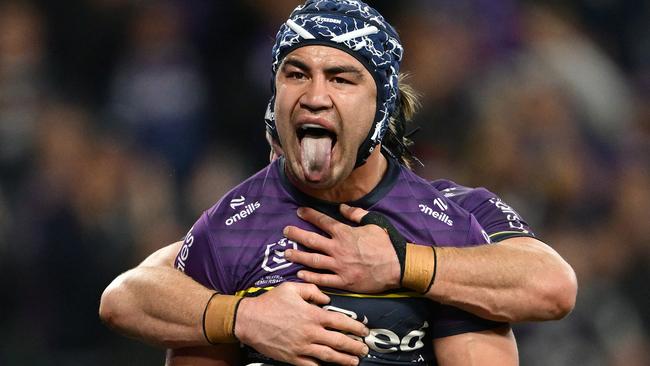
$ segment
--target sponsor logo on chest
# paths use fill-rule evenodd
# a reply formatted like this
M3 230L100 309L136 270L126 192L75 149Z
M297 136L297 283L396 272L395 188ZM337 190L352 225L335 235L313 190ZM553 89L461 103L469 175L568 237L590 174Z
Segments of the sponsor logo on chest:
M228 227L243 219L247 217L253 215L254 211L261 207L261 204L258 200L252 203L246 204L244 195L238 198L233 198L230 203L230 208L235 209L240 206L245 205L240 211L226 219L225 223Z
M383 354L399 352L411 352L416 351L424 347L423 339L426 335L426 331L429 325L426 319L418 329L412 329L405 334L398 334L398 329L374 328L369 329L369 335L363 338L357 336L347 335L354 339L361 341L367 344L370 349L378 353ZM327 304L323 309L344 314L355 320L359 321L367 325L369 320L365 314L362 318L354 311ZM418 354L418 359L424 360L423 355ZM367 357L372 358L377 358L369 354Z
M429 216L433 217L433 218L442 222L449 226L453 226L453 220L444 212L449 208L446 202L439 198L435 198L432 205L436 208L433 208L425 204L419 204L418 206L421 212Z

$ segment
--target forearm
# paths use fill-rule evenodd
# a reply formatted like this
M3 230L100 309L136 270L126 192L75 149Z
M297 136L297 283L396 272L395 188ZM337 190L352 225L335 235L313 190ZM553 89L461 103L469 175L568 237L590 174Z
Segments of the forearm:
M570 266L552 249L536 239L525 237L507 239L497 244L487 245L470 248L435 248L438 256L435 281L426 296L441 303L452 305L485 318L493 320L511 322L559 319L569 313L574 306L577 287L575 275Z
M178 242L161 249L150 256L137 267L126 272L115 279L106 289L102 295L100 306L100 317L110 327L128 336L159 346L171 348L206 345L208 344L203 334L202 318L205 305L214 291L209 290L182 273L173 268L173 260L182 243Z
M205 305L213 292L197 283L180 272L170 267L153 267L139 266L119 276L103 293L100 308L100 315L103 321L112 328L128 336L159 346L171 348L204 345L208 344L202 331L202 318Z
M390 223L375 221L356 227L346 226L312 209L303 209L301 218L317 226L329 234L330 238L295 227L287 227L284 232L286 237L309 248L314 252L287 249L284 257L292 262L332 273L324 273L305 269L298 272L299 278L322 287L330 287L361 293L375 293L401 287L405 287L418 292L427 292L427 297L444 304L448 304L491 320L510 322L559 319L569 313L574 306L577 288L575 274L569 265L552 249L538 240L528 237L510 238L495 244L474 247L452 248L437 247L426 252L421 245L407 243ZM368 212L362 209L341 205L341 214L352 222L361 223ZM394 239L389 236L389 232L393 233ZM435 281L430 285L435 274Z

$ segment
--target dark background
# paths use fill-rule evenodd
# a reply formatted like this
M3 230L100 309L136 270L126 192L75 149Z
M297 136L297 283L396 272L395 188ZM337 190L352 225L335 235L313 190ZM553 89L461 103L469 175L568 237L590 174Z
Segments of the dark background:
M125 0L5 1L0 2L0 365L154 365L163 363L163 351L113 334L99 322L97 311L101 292L115 276L140 262L150 252L183 236L199 214L239 181L264 166L268 156L262 118L269 95L270 53L274 35L297 1L129 1ZM643 365L649 358L650 298L648 287L650 252L650 29L650 3L640 0L519 1L507 0L386 1L371 1L400 32L405 49L404 69L423 98L414 151L424 164L417 172L430 179L446 177L468 186L484 186L500 195L531 223L540 238L560 252L576 269L580 286L577 307L564 321L516 326L522 365Z

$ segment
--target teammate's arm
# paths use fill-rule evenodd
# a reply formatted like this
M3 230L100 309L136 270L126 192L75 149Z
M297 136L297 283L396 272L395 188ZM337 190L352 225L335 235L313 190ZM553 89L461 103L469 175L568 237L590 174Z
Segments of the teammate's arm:
M541 241L531 237L516 237L503 240L497 245L485 245L469 248L436 248L438 258L435 282L426 295L433 300L454 306L488 319L509 322L548 320L556 320L565 316L574 308L577 289L577 280L571 267L552 249Z
M569 313L574 306L577 289L576 277L571 267L552 249L540 241L530 237L514 237L503 240L497 245L485 245L467 248L436 248L437 261L434 284L425 295L433 300L451 305L491 320L510 322L559 319ZM387 233L376 225L353 227L343 224L312 209L306 208L300 210L301 217L329 233L331 238L290 226L285 231L285 236L318 252L314 253L292 250L285 251L285 258L312 268L328 270L334 274L324 274L306 270L299 272L299 276L306 281L320 286L337 288L360 292L378 292L400 287L401 268ZM360 222L367 211L342 205L341 213L352 222Z
M173 268L173 262L183 242L177 242L160 249L152 254L136 267L118 276L104 291L101 298L99 313L101 319L110 327L123 334L160 347L171 348L208 345L202 330L202 318L205 305L214 291L208 289Z
M173 262L182 244L177 242L155 252L139 265L116 278L103 293L100 306L100 317L108 326L121 333L157 346L172 349L167 352L167 363L171 365L218 362L223 353L212 352L203 332L203 314L206 304L214 292L173 268ZM345 364L355 364L358 355L365 355L368 350L366 345L333 330L365 336L368 331L363 324L343 315L329 312L310 304L325 301L324 295L311 284L286 283L257 298L244 299L239 308L235 332L242 342L252 346L265 355L282 361L305 365L315 365L314 361L306 357ZM277 331L283 338L273 337L268 332L260 331L261 326ZM230 349L235 352L232 345L220 345L222 350ZM297 315L303 315L298 320L291 319ZM310 337L301 337L305 333L309 333ZM308 307L308 311L300 311L304 307Z
M352 339L344 333L366 336L368 331L358 332L363 325L340 313L327 311L319 306L330 302L328 296L319 291L314 284L292 283L287 282L257 297L246 298L241 301L235 325L235 333L240 341L272 359L299 366L317 366L320 361L337 364L354 366L358 364L359 358L367 354L368 348L364 343ZM225 344L218 344L216 349L209 347L195 347L171 350L167 351L167 364L171 366L186 365L216 365L243 364L230 354L234 352L239 356L239 349Z
M437 361L439 366L478 365L494 365L513 366L518 365L518 355L516 342L513 333L509 326L505 326L496 329L477 332L464 333L447 337L434 339L434 348Z

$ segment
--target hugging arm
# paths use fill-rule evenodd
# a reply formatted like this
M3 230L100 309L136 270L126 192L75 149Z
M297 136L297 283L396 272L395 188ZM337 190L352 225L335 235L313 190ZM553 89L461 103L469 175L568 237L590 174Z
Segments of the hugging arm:
M172 264L183 242L177 242L155 252L138 266L117 277L107 288L102 295L99 313L102 320L110 327L123 334L167 349L167 365L220 365L229 364L231 359L229 355L238 354L239 348L236 344L220 344L217 349L208 343L203 332L203 313L207 303L214 291L205 287L174 268ZM292 283L283 284L261 296L242 300L237 313L236 334L240 341L251 346L265 355L278 360L303 365L315 365L317 359L345 364L356 364L359 355L367 354L367 346L333 330L365 336L368 331L363 324L343 315L326 311L312 304L327 303L328 298L313 285ZM272 337L264 329L275 330L282 338Z
M438 266L435 282L426 295L439 302L452 305L488 319L511 322L528 321L553 320L562 318L574 308L577 285L575 275L572 269L557 253L544 243L532 237L513 237L496 244L467 248L437 248Z
M205 287L173 268L173 262L183 242L177 242L160 249L152 254L136 267L118 276L104 291L101 298L99 314L103 322L116 331L130 337L136 338L160 347L171 348L208 345L202 329L202 318L205 305L214 291Z
M430 261L430 272L435 274L435 281L425 295L432 300L457 307L490 320L512 322L559 319L568 314L574 307L577 288L576 277L571 267L553 249L532 236L505 237L497 244L460 248L436 248L437 262ZM315 253L287 249L284 256L291 261L310 267L333 272L326 274L305 270L298 273L304 281L323 286L368 293L384 291L401 286L401 269L395 249L386 231L376 225L368 225L353 227L337 221L310 208L303 208L298 212L301 217L329 234L330 238L295 227L288 227L285 231L285 236L312 249ZM341 205L341 212L348 220L359 223L368 212L362 209Z

